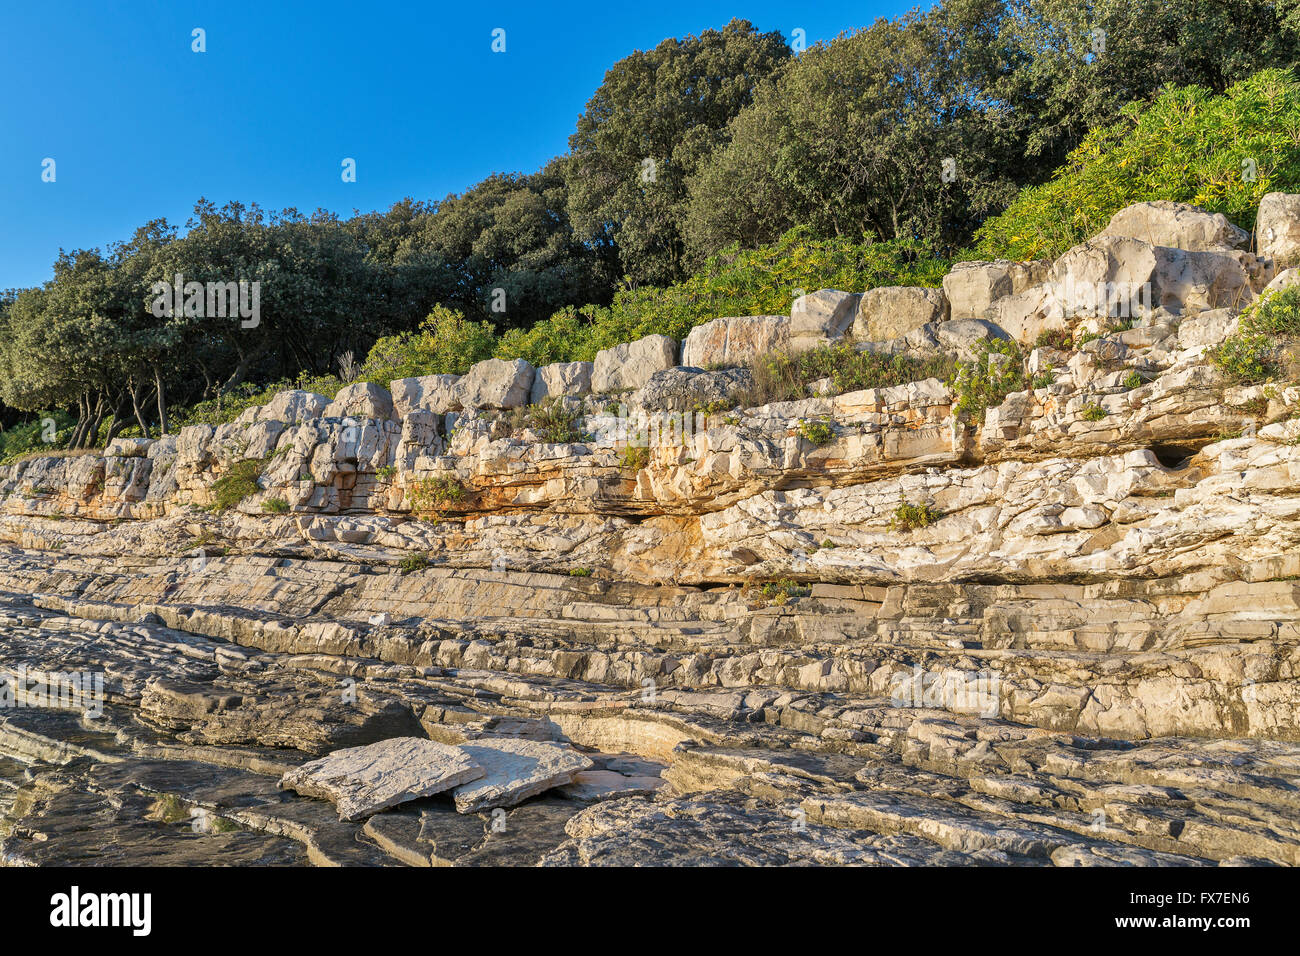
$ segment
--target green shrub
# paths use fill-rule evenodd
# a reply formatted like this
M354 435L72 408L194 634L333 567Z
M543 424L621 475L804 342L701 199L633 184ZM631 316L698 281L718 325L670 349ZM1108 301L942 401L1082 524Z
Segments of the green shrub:
M1275 343L1266 335L1249 332L1238 332L1224 340L1220 345L1207 351L1206 356L1232 381L1242 384L1258 384L1269 380L1279 374L1280 366L1276 359Z
M1034 376L1031 382L1031 388L1036 389L1045 388L1051 386L1055 381L1055 372L1050 365L1041 372Z
M538 433L546 442L556 444L580 442L583 436L578 424L581 418L580 410L569 410L559 398L552 397L538 404L522 409L516 409L511 419L515 431L527 428Z
M961 362L947 383L958 398L953 410L965 420L981 423L987 409L1000 405L1010 393L1025 389L1025 379L1019 350L1014 342L1001 339L989 339L980 343L975 362Z
M814 239L809 229L795 228L770 245L747 251L733 245L710 257L697 274L666 288L645 286L618 291L610 307L565 308L527 330L511 330L503 336L494 354L504 359L523 358L538 366L559 361L591 361L597 351L652 334L664 334L680 340L695 326L721 316L788 314L797 294L831 288L860 292L881 285L939 286L950 263L935 257L927 245L913 241L880 242L842 238Z
M1300 338L1300 286L1291 285L1260 299L1247 313L1243 318L1242 325L1251 332L1283 338Z
M245 459L232 464L227 473L214 481L210 489L211 503L209 507L213 510L228 510L259 491L258 480L269 459Z
M425 554L412 554L401 559L398 564L399 569L403 575L416 571L423 570L432 564Z
M285 499L277 497L265 500L262 504L262 510L267 513L272 514L282 514L286 513L291 509L288 503Z
M491 322L475 322L465 319L462 313L439 306L435 307L416 332L401 333L380 338L370 350L361 369L361 379L386 387L395 379L435 374L463 374L475 363L491 357L498 344Z
M929 526L942 517L943 513L933 508L927 503L916 505L901 501L896 508L889 524L890 530L908 531Z
M1108 413L1099 405L1095 403L1091 403L1084 406L1080 413L1080 417L1085 421L1094 422L1102 420L1106 418Z
M805 597L811 594L811 588L801 585L791 579L782 579L774 582L745 582L743 589L747 596L749 592L754 592L765 605L783 605L791 599L799 597Z
M384 481L391 481L397 474L399 469L394 465L386 465L376 469L376 474L378 478Z
M649 464L650 456L650 449L644 445L626 444L620 452L620 464L623 469L634 473L643 469Z
M1145 383L1143 377L1135 369L1125 377L1122 384L1127 389L1132 390L1142 387Z
M62 449L69 439L76 420L61 409L51 412L40 412L35 414L34 420L16 424L0 431L0 464L8 464L22 457L48 452L56 452ZM44 429L42 422L47 420L53 420L55 425L54 441L49 442L44 441Z
M580 577L590 577L593 571L589 568L574 568L569 571L569 576Z
M440 513L453 505L464 501L468 494L467 490L457 478L447 475L438 475L420 479L414 483L408 491L408 496L414 511L424 513Z
M802 421L799 425L797 431L800 436L816 446L822 446L834 440L835 436L835 431L832 423L828 421L819 420L815 421Z
M931 378L948 379L955 371L955 362L942 355L923 360L898 356L884 356L858 351L848 344L822 347L796 354L777 353L763 357L750 366L754 383L736 402L742 406L749 407L806 398L811 383L827 378L831 379L836 394L871 388L883 388Z
M979 230L970 258L1020 260L1054 256L1101 231L1115 212L1133 203L1160 199L1187 202L1224 215L1241 227L1252 228L1260 199L1270 191L1300 192L1300 138L1292 134L1300 125L1300 83L1291 71L1268 69L1230 87L1221 96L1196 86L1166 88L1153 103L1135 102L1126 107L1117 121L1092 130L1048 183L1022 191L1004 213L987 221Z

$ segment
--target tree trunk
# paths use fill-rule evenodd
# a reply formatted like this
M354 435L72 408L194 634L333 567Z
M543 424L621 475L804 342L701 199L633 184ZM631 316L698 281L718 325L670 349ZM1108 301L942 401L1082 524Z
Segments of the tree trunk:
M129 388L132 408L136 422L140 428L142 436L146 439L150 437L148 426L142 414L140 403L140 385L133 380L130 384Z
M154 373L158 415L160 426L160 435L165 435L169 433L167 404L165 394L165 388L160 368L156 363L153 368Z
M90 421L90 425L81 443L81 448L94 448L98 438L98 432L104 416L105 406L103 390L97 393L95 406Z
M88 401L84 392L78 399L78 417L77 421L65 447L70 450L74 450L80 447L79 443L86 426L88 417Z

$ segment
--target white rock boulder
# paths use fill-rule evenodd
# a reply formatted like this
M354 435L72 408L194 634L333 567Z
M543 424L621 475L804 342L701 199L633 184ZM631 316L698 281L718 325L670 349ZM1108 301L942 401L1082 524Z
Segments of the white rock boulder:
M591 390L597 394L605 394L627 390L635 390L646 384L654 373L677 365L678 344L672 339L663 335L651 335L630 343L623 343L597 353L591 375Z

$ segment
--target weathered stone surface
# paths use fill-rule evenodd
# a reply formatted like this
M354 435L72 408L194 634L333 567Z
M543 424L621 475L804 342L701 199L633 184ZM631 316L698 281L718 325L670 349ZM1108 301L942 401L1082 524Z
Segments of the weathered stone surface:
M296 424L308 420L322 417L330 403L326 396L295 389L278 392L268 404L257 410L256 421L277 421L289 424Z
M1190 204L1160 200L1133 204L1115 213L1108 225L1099 235L1103 237L1128 237L1138 239L1154 245L1194 251L1245 249L1250 239L1249 233L1235 226L1222 213L1211 213Z
M976 261L958 263L943 279L943 292L949 304L950 319L995 319L994 308L999 299L1025 291L1028 287L1046 282L1049 264L1041 261L1021 262L999 260L994 262Z
M901 337L927 324L944 322L948 317L948 305L942 289L894 286L874 288L862 294L852 326L852 335L856 341L885 341Z
M1272 192L1261 198L1255 229L1259 254L1272 259L1278 272L1300 265L1300 195Z
M346 386L337 393L334 399L325 409L322 417L344 417L386 420L395 418L395 411L390 392L373 383L359 382Z
M355 821L399 804L461 786L484 776L485 769L462 749L413 736L383 740L366 746L339 750L286 772L280 780L281 788L294 790L304 795L326 799L336 804L341 820Z
M597 353L591 375L591 388L595 394L606 394L639 388L646 384L654 373L677 365L677 343L669 337L661 335L651 335L631 343L625 343Z
M571 748L549 742L507 738L481 738L462 746L463 753L485 771L480 778L456 787L453 795L458 813L468 813L515 805L530 797L571 782L577 773L592 768L593 761Z
M427 411L435 415L441 415L461 409L461 399L457 389L461 376L446 374L431 375L393 380L390 384L396 415L401 419L417 410Z
M707 409L730 408L753 386L753 377L747 368L734 368L708 372L698 368L678 367L657 372L631 397L630 403L650 411L681 412L693 412Z
M506 409L520 407L527 404L533 388L534 370L531 364L522 359L508 361L500 359L490 359L474 364L455 385L456 396L460 406L467 409Z
M797 298L792 305L790 319L788 347L791 351L800 352L840 341L853 327L859 304L860 295L836 290L821 290Z
M537 369L532 386L530 401L534 404L539 404L551 398L580 397L589 394L591 390L591 377L594 365L590 362L552 363Z
M704 368L747 365L764 356L786 351L789 345L790 316L773 316L723 317L695 326L683 341L681 362L683 366Z

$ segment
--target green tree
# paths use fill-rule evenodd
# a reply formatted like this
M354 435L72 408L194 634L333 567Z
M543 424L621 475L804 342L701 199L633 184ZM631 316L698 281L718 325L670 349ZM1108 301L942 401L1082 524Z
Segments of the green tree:
M668 283L684 275L686 181L726 139L728 122L751 101L756 85L778 72L790 58L789 49L779 32L759 33L748 21L734 20L720 30L707 30L696 36L665 40L652 50L636 52L614 64L588 103L571 138L568 162L569 213L579 237L591 243L616 246L623 271L633 283Z

